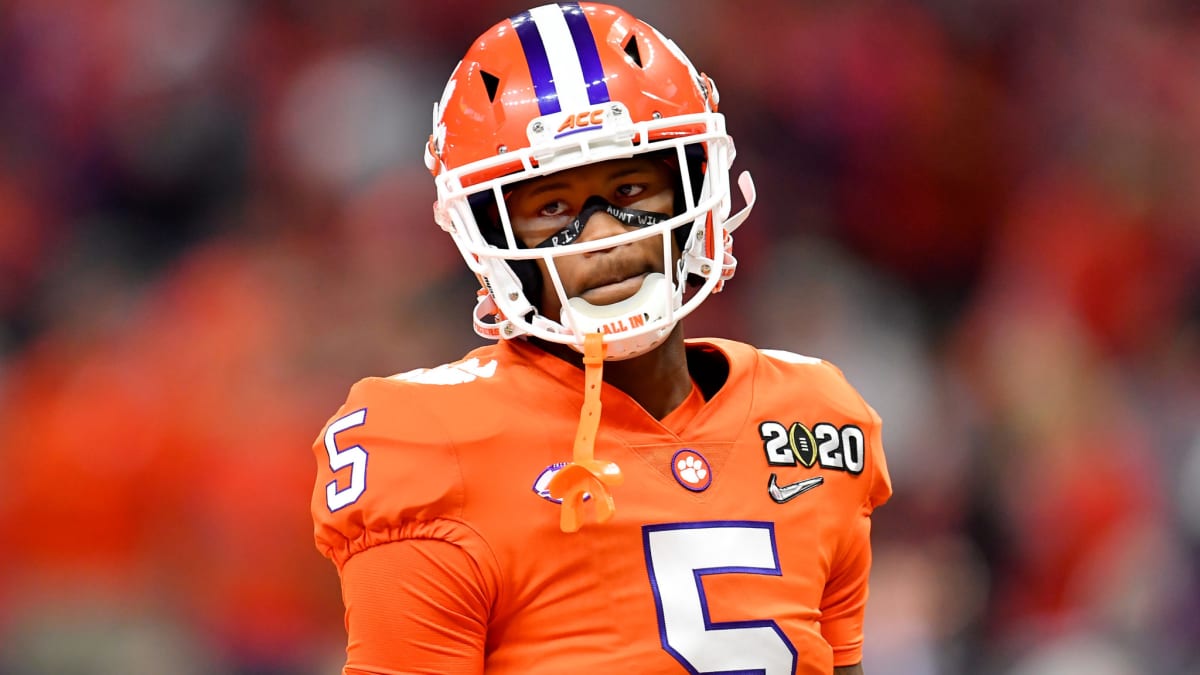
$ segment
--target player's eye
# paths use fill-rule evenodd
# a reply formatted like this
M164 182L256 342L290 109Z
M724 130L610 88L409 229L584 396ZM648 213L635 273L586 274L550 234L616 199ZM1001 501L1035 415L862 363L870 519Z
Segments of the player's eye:
M569 206L562 200L557 200L547 203L537 210L537 217L555 217L565 215Z
M637 197L645 192L646 188L645 184L634 184L623 184L617 187L616 192L617 196L625 200L629 200Z

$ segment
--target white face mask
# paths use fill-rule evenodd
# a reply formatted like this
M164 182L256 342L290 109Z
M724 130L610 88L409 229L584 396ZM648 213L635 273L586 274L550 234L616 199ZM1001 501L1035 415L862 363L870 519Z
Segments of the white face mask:
M475 332L489 339L506 339L527 335L581 349L586 333L598 331L605 334L606 360L618 360L642 354L661 344L677 323L732 277L737 265L731 251L731 231L743 222L756 200L750 175L743 173L738 182L747 206L729 216L730 194L718 188L728 180L723 168L729 160L719 139L710 139L707 150L725 163L709 162L697 195L692 193L683 143L677 145L684 196L681 212L676 216L616 207L595 199L585 203L591 212L582 212L572 223L531 249L518 244L501 197L511 181L498 181L490 187L500 204L499 223L504 239L488 243L467 198L480 190L463 191L458 199L447 199L450 209L439 214L466 258L489 292L481 296L474 312ZM556 260L650 238L661 241L664 273L647 279L633 297L610 306L597 306L568 296L558 275ZM514 265L541 260L547 273L550 292L557 293L563 310L558 321L542 315L514 270ZM630 227L629 231L606 238L580 242L587 218L601 211ZM695 287L688 287L688 278L700 281Z

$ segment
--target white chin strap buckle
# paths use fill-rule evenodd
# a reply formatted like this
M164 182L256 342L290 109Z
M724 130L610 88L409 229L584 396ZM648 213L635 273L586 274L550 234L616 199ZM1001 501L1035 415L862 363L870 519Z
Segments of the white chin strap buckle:
M671 305L674 294L670 281L662 273L652 273L645 276L639 290L628 298L611 304L595 305L579 297L571 297L563 309L565 324L575 330L580 337L580 345L572 345L578 350L582 349L582 336L591 333L602 332L607 349L606 360L619 360L639 355L659 345L670 331L670 326L651 329L645 327L662 321L672 309Z

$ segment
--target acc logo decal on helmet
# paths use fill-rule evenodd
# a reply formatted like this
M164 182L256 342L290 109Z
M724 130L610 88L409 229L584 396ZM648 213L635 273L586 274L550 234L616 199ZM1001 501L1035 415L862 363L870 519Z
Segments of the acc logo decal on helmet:
M588 130L588 127L595 128L599 127L603 123L604 117L604 109L598 109L592 111L566 115L563 121L556 130L556 138L572 133Z
M552 113L535 118L528 124L527 135L531 146L549 143L574 134L592 131L596 132L605 131L613 135L614 141L623 142L632 139L635 134L628 110L621 102L609 102L582 109L576 109L563 113ZM536 159L539 153L534 153Z

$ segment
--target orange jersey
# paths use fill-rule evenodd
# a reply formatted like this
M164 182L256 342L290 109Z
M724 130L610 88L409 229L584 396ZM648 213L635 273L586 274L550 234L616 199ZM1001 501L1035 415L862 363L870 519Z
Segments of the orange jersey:
M830 363L724 340L688 340L688 352L720 353L729 364L728 378L718 393L687 413L657 421L620 390L605 383L595 457L619 464L625 482L612 489L617 511L611 520L568 534L559 529L560 508L545 489L550 477L571 455L583 398L583 371L523 341L506 341L475 350L455 364L359 382L314 445L318 472L312 504L317 546L339 568L349 637L346 673L564 673L568 672L829 674L835 666L859 663L870 560L869 515L892 494L880 440L880 419Z

